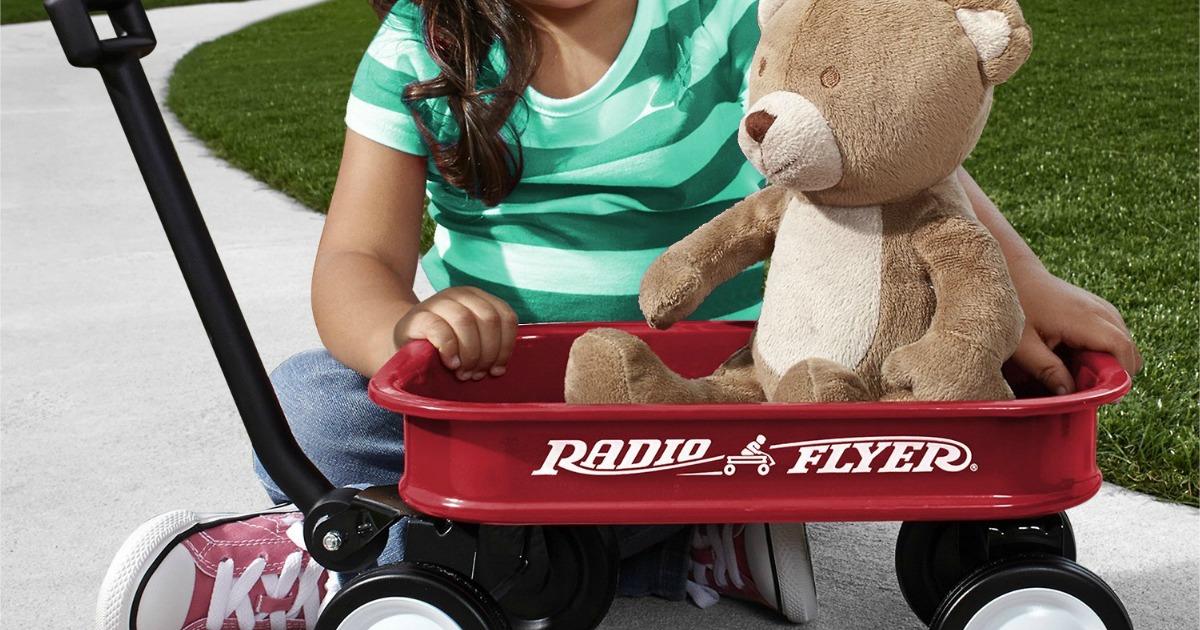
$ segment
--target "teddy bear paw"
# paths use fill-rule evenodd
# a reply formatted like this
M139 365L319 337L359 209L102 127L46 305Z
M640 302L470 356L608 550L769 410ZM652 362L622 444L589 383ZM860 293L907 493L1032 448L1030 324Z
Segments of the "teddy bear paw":
M944 336L928 335L923 339L895 350L882 364L882 377L889 399L904 398L918 400L949 401L984 400L1010 400L1015 396L1000 372L1000 363L986 351Z
M707 291L702 289L703 282L695 267L686 256L676 251L669 250L655 260L643 277L639 294L639 306L649 325L657 329L666 329L685 318L699 306L707 295Z
M565 401L570 404L604 404L676 402L670 392L681 388L682 379L669 370L646 344L634 335L614 329L593 329L576 339L570 350L565 379Z

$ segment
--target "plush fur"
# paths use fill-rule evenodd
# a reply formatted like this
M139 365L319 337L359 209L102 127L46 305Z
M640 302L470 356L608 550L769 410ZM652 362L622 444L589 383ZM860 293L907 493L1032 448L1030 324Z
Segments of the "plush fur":
M1030 54L1030 32L1014 0L763 0L758 15L764 31L751 67L750 108L738 133L742 149L771 185L721 214L666 251L643 276L640 305L651 327L666 328L688 316L716 286L769 255L772 262L761 315L752 342L709 377L687 380L670 371L645 344L632 335L609 329L589 331L572 345L566 380L566 400L571 403L928 400L1004 399L1013 397L999 370L1018 342L1024 319L998 245L976 219L954 172L979 139L990 108L993 86L1009 78Z

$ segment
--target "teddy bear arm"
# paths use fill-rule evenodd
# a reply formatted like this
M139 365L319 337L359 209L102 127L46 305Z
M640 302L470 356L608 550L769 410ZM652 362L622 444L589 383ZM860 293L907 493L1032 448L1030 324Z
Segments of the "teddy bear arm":
M1024 325L1024 317L1000 247L993 237L976 221L963 216L951 216L934 220L915 233L913 241L917 253L927 265L936 301L935 312L930 325L929 334L954 336L1002 361L1007 359L1016 348Z
M1023 317L1002 256L994 240L978 223L962 216L934 220L914 233L914 247L927 265L936 301L935 309L929 328L919 340L891 351L881 367L886 397L909 397L920 400L1010 400L1014 395L1001 374L1001 365L1015 348L1023 326Z
M778 187L768 187L739 202L673 245L654 261L643 277L641 284L639 302L648 323L655 328L666 328L690 315L716 287L732 278L749 266L765 259L771 253L778 224L787 203L787 191Z

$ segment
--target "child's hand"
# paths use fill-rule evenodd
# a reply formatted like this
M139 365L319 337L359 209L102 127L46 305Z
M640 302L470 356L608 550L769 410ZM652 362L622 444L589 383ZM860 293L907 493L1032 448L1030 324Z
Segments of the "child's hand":
M1022 369L1036 378L1052 392L1060 394L1076 391L1072 376L1053 350L1061 343L1076 349L1099 351L1112 354L1129 374L1133 375L1141 369L1143 361L1119 312L1110 303L1088 291L1070 284L1040 268L1014 280L1025 315L1025 326L1013 359Z
M514 344L518 321L514 310L502 300L484 291L471 287L452 287L439 292L410 309L394 326L394 340L398 347L411 340L422 339L430 341L438 351L445 366L455 371L458 380L481 379L488 373L497 377L503 374Z

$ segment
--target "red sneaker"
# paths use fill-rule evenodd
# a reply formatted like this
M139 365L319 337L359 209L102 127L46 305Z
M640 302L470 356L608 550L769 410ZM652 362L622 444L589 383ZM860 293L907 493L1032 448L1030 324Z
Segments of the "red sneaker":
M728 524L699 526L693 540L691 564L691 578L687 585L688 594L699 607L706 608L716 603L721 595L757 602L782 613L789 620L796 623L805 623L815 618L817 607L814 579L804 523L778 524Z
M187 511L168 512L142 525L126 540L114 559L102 584L97 607L96 630L309 630L314 629L322 600L327 592L328 573L299 546L302 514L290 506L267 512L244 515L197 515Z

